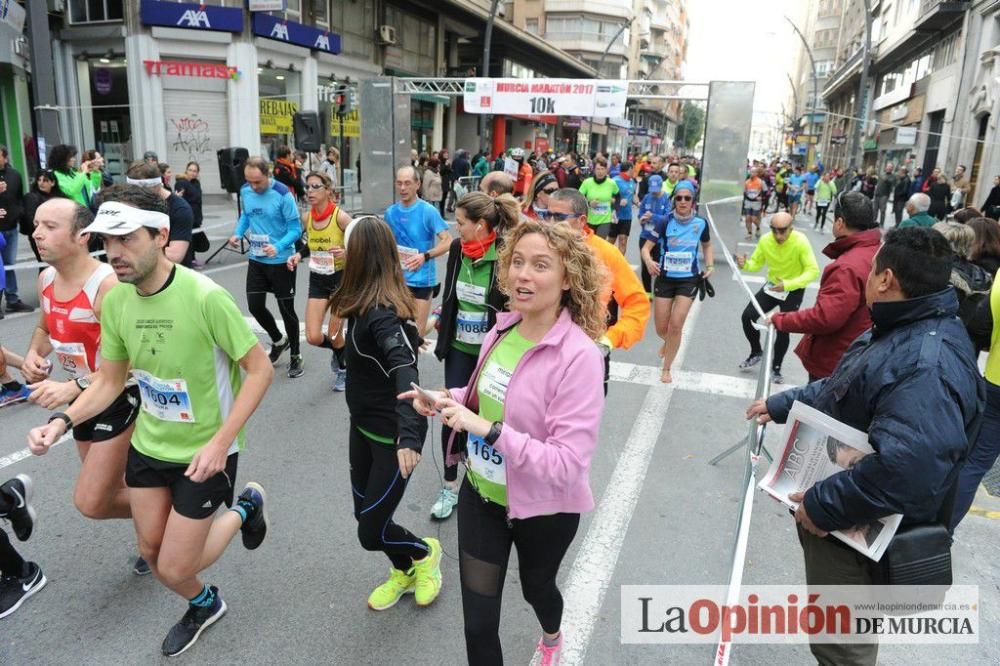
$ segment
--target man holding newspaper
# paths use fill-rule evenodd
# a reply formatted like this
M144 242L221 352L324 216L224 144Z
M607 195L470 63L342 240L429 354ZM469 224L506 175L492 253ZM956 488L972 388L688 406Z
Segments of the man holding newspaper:
M902 514L902 521L894 541L899 541L909 526L949 524L957 472L976 434L985 404L985 386L977 367L975 353L957 313L958 302L949 282L951 249L942 235L930 228L891 229L875 258L864 290L874 326L853 343L830 377L755 402L747 411L747 418L784 423L795 401L808 405L855 429L866 432L873 453L789 498L798 505L795 515L809 585L876 584L887 582L894 543L877 564L827 534L835 530L847 530L893 514ZM811 651L821 664L875 664L878 644L812 644ZM924 547L918 539L912 544L918 552ZM927 552L941 545L926 543Z

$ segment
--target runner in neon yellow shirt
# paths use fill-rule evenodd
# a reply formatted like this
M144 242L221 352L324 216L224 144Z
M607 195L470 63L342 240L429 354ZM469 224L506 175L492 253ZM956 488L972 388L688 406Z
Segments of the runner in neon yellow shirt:
M608 177L609 170L607 160L603 157L598 157L594 163L594 176L586 179L580 186L579 190L589 201L588 224L599 237L608 240L611 228L611 224L614 220L614 211L620 203L620 196L619 189L614 180Z

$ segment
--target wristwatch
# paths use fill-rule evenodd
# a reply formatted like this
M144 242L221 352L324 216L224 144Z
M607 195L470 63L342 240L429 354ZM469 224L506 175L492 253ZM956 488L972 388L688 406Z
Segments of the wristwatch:
M432 258L430 254L430 252L425 252L423 253L424 261L426 262L430 262Z
M500 420L492 423L490 430L486 437L484 438L485 442L491 446L495 445L501 435L503 423Z
M65 424L67 432L73 428L73 423L70 417L66 413L62 412L54 412L48 420L48 424L55 420L62 420Z
M74 379L74 382L81 391L86 390L91 384L89 377L79 377Z

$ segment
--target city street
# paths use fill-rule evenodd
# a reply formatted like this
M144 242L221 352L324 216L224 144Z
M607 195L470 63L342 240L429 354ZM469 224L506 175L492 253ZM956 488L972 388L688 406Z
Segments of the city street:
M348 482L345 395L330 392L329 354L304 345L306 371L302 379L287 379L287 353L278 364L273 385L248 426L248 447L240 457L237 486L254 479L267 488L272 529L260 549L248 553L237 541L204 580L219 586L230 610L182 659L215 664L464 664L465 658L454 516L444 523L432 523L428 512L441 484L440 430L436 422L395 520L420 535L439 537L446 550L443 593L430 608L418 610L409 596L382 614L368 610L365 601L372 588L385 578L388 561L359 547ZM714 646L620 645L620 586L627 584L727 584L744 463L737 454L712 467L707 461L742 438L746 431L743 413L753 394L756 376L736 369L748 352L738 319L747 300L716 247L715 297L695 306L675 368L675 384L660 385L655 332L651 321L645 339L632 350L613 352L612 379L590 481L599 507L585 518L563 566L565 664L709 664ZM151 577L134 577L135 538L129 521L96 522L81 517L72 506L72 489L80 463L71 440L38 459L25 454L27 431L47 420L47 412L27 403L1 409L0 480L22 472L34 477L39 518L34 538L18 547L44 569L50 584L0 625L0 664L147 664L161 661L160 640L185 611L185 604ZM990 663L1000 649L1000 568L994 555L1000 532L1000 501L980 491L974 510L957 531L953 551L956 583L979 585L981 642L977 645L922 646L886 645L880 651L881 664ZM805 580L793 520L779 504L760 494L756 496L744 582L790 584ZM506 584L501 635L508 664L529 663L540 629L519 588L516 562L512 562ZM734 646L734 664L810 663L808 646ZM231 291L245 313L245 258L226 250L203 271ZM0 342L23 354L38 314L12 315L0 322ZM229 235L234 211L218 204L205 209L213 250ZM712 211L729 249L744 236L735 206L719 206ZM419 361L423 386L442 385L442 365L429 353ZM806 373L790 350L783 372L789 385L806 382ZM18 273L24 301L37 306L32 269ZM818 253L832 237L814 232L804 215L797 220ZM298 312L304 313L306 271L298 271ZM635 237L629 241L629 261L639 264ZM768 440L774 442L780 430L772 426ZM807 293L807 305L815 298L815 284Z

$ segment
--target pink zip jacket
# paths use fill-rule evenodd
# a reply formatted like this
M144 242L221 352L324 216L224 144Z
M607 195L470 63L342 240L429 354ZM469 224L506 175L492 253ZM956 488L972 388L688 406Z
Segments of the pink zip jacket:
M580 513L592 510L594 503L589 481L591 458L597 442L604 403L603 387L604 363L596 344L582 329L573 323L568 310L564 308L556 323L543 339L523 356L509 381L504 408L504 424L495 448L506 458L508 518L526 518L557 513ZM520 313L497 313L497 325L486 335L473 376L466 388L449 388L453 399L473 410L478 403L475 389L483 364L501 336L521 320ZM465 451L448 453L447 464L455 464L465 456Z

